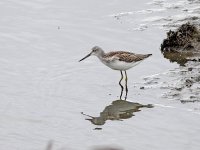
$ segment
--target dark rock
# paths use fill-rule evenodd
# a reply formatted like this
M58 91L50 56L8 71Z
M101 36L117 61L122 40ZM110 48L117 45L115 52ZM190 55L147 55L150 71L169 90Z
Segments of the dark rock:
M140 87L140 89L144 89L144 87Z
M188 23L182 25L175 31L171 31L171 30L167 32L167 38L163 40L163 42L161 45L161 52L163 53L164 57L168 59L172 62L174 62L174 61L180 64L180 65L184 65L187 61L193 61L193 56L200 56L200 30L199 26ZM193 18L191 19L195 19L197 18Z
M167 38L163 40L163 43L161 45L161 51L164 52L165 52L165 49L180 50L180 51L189 50L195 47L191 44L194 42L198 39L200 35L199 30L196 26L189 23L185 23L187 24L184 24L177 29L177 31L171 31L167 32Z
M188 71L192 71L193 69L191 66L189 69L188 67Z

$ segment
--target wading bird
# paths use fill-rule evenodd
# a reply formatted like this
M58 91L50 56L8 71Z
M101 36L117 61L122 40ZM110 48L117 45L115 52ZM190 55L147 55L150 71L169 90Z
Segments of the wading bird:
M92 49L92 51L90 53L80 60L79 61L79 62L87 58L92 55L94 55L98 57L101 62L110 68L114 70L119 70L121 74L121 78L119 82L120 88L121 86L121 90L120 99L121 99L123 92L124 89L121 83L121 82L123 79L123 70L125 73L125 83L126 91L125 100L127 99L128 89L127 83L128 79L126 70L127 70L135 66L140 63L140 62L146 58L147 58L153 54L136 54L131 52L121 51L116 51L105 53L103 49L102 48L98 46L94 46Z

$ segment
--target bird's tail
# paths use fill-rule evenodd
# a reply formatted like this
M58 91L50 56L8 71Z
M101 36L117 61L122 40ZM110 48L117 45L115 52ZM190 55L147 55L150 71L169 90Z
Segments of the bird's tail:
M147 54L146 53L145 58L147 58L153 54Z

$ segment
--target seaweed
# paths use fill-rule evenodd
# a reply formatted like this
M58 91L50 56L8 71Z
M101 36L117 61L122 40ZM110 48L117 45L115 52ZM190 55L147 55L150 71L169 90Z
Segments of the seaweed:
M162 44L161 45L161 52L163 53L164 57L168 59L172 62L176 62L181 65L183 65L187 62L189 61L193 61L193 59L189 59L198 56L199 58L200 54L200 31L199 26L192 24L188 22L189 23L182 24L178 29L174 31L170 30L167 33L167 38L163 40Z
M189 22L182 25L175 31L170 30L170 31L167 32L167 38L163 40L163 43L161 45L161 50L162 52L166 52L173 51L171 52L178 51L182 51L195 49L196 51L195 45L197 44L193 44L200 41L200 32L197 26L189 23Z

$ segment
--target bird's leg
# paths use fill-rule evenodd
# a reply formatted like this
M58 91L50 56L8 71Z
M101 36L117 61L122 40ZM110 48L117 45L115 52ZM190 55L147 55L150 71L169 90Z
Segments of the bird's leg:
M121 80L120 78L119 84L121 88L120 100L121 100L123 92L123 87L121 83L121 82L123 79L123 75L122 71L120 71L121 75Z
M128 89L127 83L128 79L126 71L125 72L125 82L126 90L125 101L127 99Z

